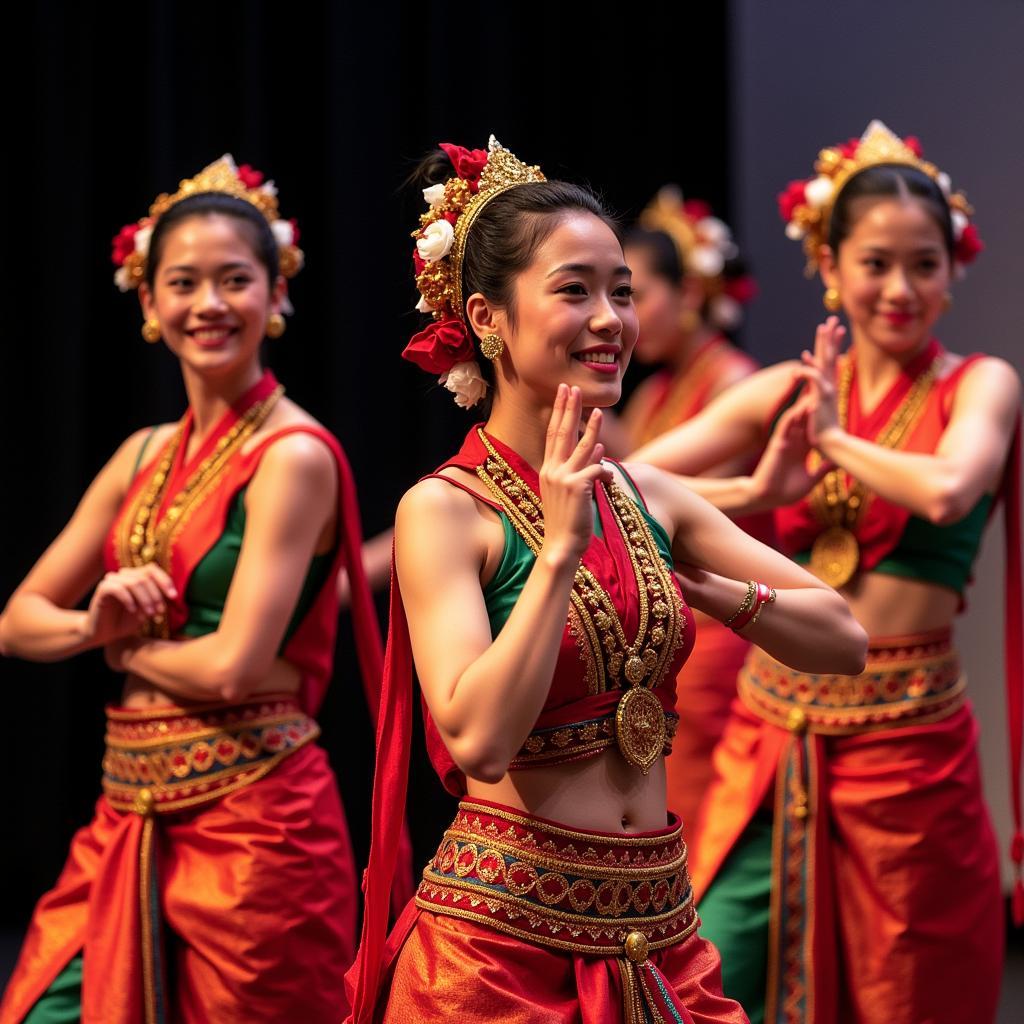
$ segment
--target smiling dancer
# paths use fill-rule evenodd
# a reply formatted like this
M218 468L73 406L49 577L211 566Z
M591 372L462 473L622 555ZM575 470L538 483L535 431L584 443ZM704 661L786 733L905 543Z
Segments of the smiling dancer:
M295 223L280 218L274 185L226 156L154 202L148 217L123 229L115 241L116 281L123 290L139 288L147 343L162 339L180 363L190 407L180 422L133 433L98 474L70 521L12 596L0 621L3 653L48 662L99 646L113 669L126 675L121 706L109 708L103 789L93 821L76 834L63 873L37 909L0 1013L3 1024L86 1020L123 1024L164 1021L337 1021L343 1000L343 974L354 953L358 885L339 795L313 720L330 679L337 619L335 576L343 563L349 570L360 660L374 700L381 667L379 636L359 557L360 533L351 472L336 439L293 402L260 360L262 343L283 333L286 282L303 264ZM74 609L92 588L87 611Z
M981 788L975 723L951 632L996 495L1007 496L1008 573L1006 650L1017 828L1013 849L1018 871L1024 846L1020 831L1021 638L1019 456L1020 381L1011 366L996 358L950 354L932 337L956 269L974 258L980 247L965 199L911 138L902 140L875 121L862 138L820 151L813 178L792 183L780 199L789 238L802 239L810 267L823 277L826 309L846 312L853 341L847 354L838 354L846 331L831 316L802 360L764 370L727 393L699 416L636 454L673 471L688 472L755 447L781 408L804 406L809 440L833 468L807 498L779 509L775 519L782 547L841 591L871 638L866 672L853 678L794 670L754 649L739 679L740 696L715 756L717 776L705 807L693 878L706 933L722 948L726 992L744 1001L752 1020L916 1024L922 1021L992 1021L1001 978L1003 925L997 850Z
M491 398L488 422L471 430L458 454L407 493L398 510L389 651L379 731L371 849L361 950L353 974L353 1020L567 1021L743 1021L743 1011L720 993L718 955L697 932L680 819L666 811L664 762L674 722L674 678L693 645L692 605L745 631L774 655L812 671L859 671L865 640L839 596L791 562L751 538L665 473L602 462L601 408L615 404L638 331L629 273L615 228L593 194L527 167L492 139L487 152L447 145L425 164L427 210L416 233L417 286L434 322L412 339L404 355L442 380L463 407ZM439 777L462 803L385 948L386 911L394 857L391 839L403 812L409 759L413 659L425 700L428 748Z

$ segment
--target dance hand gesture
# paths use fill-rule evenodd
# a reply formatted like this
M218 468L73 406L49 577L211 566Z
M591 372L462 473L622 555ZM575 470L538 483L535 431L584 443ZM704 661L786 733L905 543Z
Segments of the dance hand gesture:
M167 602L177 597L177 591L169 575L157 565L151 563L138 567L128 567L106 574L97 586L89 603L86 631L91 646L105 646L115 641L136 635L145 621L166 612Z
M813 469L808 468L808 456L813 447L808 436L808 426L812 411L812 402L807 398L802 398L781 416L751 477L759 505L770 508L792 504L808 493L833 466L824 462Z
M803 365L798 375L808 383L812 411L807 422L808 435L812 445L819 448L824 434L840 427L837 403L836 374L836 363L842 343L846 335L846 328L840 325L838 317L828 317L825 323L818 326L815 338L815 350L813 355L805 350L802 354Z
M602 415L599 409L593 409L582 438L579 434L582 405L581 389L561 384L558 389L546 436L544 461L540 470L540 480L545 529L544 550L577 563L589 544L593 529L593 490L598 480L609 484L613 479L612 472L600 463L605 449L598 439Z

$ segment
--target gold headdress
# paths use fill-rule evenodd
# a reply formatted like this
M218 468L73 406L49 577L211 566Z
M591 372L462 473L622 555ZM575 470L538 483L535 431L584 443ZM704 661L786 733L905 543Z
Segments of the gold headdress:
M411 235L417 240L413 256L416 269L416 284L421 297L416 309L433 315L433 322L412 338L402 355L430 373L440 374L440 381L455 394L458 405L466 407L476 404L487 389L475 359L475 349L465 320L462 275L466 243L472 225L492 199L519 185L546 181L539 167L525 164L490 136L488 150L469 150L446 143L440 144L455 168L456 176L422 190L430 209L420 216L420 225Z
M923 159L920 143L915 137L900 138L878 119L871 122L861 137L820 151L815 167L816 176L810 179L793 181L779 197L780 212L786 224L786 237L803 242L809 276L816 271L819 249L827 240L832 212L836 198L851 178L865 169L882 164L913 167L934 180L943 193L950 208L954 227L955 259L961 265L972 261L981 248L975 229L968 223L973 211L962 192L953 192L949 177L932 163Z
M218 160L208 165L194 177L180 181L178 189L174 194L162 193L151 204L148 216L124 227L113 240L113 261L118 268L114 276L115 282L122 291L134 290L144 281L152 231L158 219L181 201L195 195L210 193L227 194L247 202L257 209L267 221L278 244L280 272L286 277L293 277L303 267L304 255L297 245L299 235L295 221L279 218L277 190L272 181L265 181L262 173L247 165L237 166L229 153Z

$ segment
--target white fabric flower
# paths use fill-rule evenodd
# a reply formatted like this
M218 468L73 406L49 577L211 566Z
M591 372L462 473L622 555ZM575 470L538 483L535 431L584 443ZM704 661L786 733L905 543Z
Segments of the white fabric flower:
M445 257L451 250L454 238L454 230L451 224L445 219L441 219L432 223L425 228L422 237L417 240L416 244L419 255L426 263L433 263Z
M132 290L131 281L127 268L123 266L116 269L114 276L114 281L121 292L127 292Z
M135 252L148 257L150 242L154 227L150 226L142 227L138 229L134 237Z
M487 390L487 383L481 376L478 363L474 360L457 363L450 371L439 378L439 383L455 395L455 402L461 408L469 408L476 405L485 395Z
M276 197L278 194L278 189L272 180L267 180L259 187L258 191L272 197Z
M945 196L948 198L951 194L952 188L950 176L945 172L939 172L936 178L936 182Z
M278 247L283 248L293 244L294 234L294 229L292 224L288 221L281 219L272 221L270 226Z
M435 209L443 203L445 195L445 186L442 182L428 187L422 190L424 199L430 207Z
M724 266L724 260L721 252L709 245L701 245L695 247L690 254L688 262L694 271L705 277L715 277L721 274Z
M416 305L415 309L421 313L429 313L433 311L434 307L427 302L426 298L421 295L419 300Z
M794 241L802 240L805 236L806 232L801 226L794 222L789 222L786 226L785 231L786 237Z
M808 205L814 209L819 209L826 205L832 197L834 188L832 179L824 175L819 175L805 186L805 198Z
M710 311L710 316L713 323L718 327L725 330L731 330L739 326L742 319L742 308L738 302L729 295L721 294L712 300Z
M720 219L709 215L697 222L696 229L703 241L722 250L731 239L731 232L727 225Z
M953 210L951 214L953 232L955 240L959 241L969 222L967 217L961 210Z

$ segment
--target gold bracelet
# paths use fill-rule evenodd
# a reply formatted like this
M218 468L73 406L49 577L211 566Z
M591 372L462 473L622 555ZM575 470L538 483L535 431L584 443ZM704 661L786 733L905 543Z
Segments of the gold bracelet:
M756 624L763 609L769 604L775 603L777 595L775 588L769 588L769 593L767 598L758 605L750 620L737 629L745 629Z
M729 626L752 608L757 594L757 585L755 581L751 580L747 582L747 592L739 607L734 614L724 621L724 625Z

